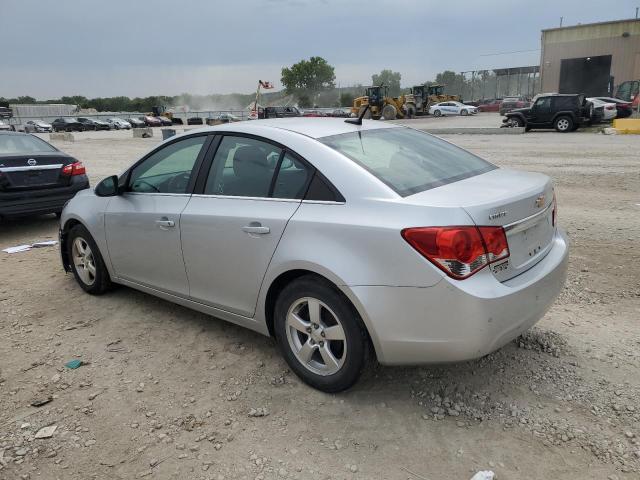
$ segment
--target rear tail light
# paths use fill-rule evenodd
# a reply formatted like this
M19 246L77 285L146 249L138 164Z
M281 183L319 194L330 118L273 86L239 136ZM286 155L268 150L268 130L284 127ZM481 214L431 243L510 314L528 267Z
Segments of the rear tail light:
M505 232L502 227L456 226L458 227L428 227L408 228L401 231L402 237L415 249L428 260L451 277L457 279L463 279L467 278L491 263L509 257L509 251Z
M67 165L62 168L62 175L66 176L70 176L81 175L86 174L86 170L82 162L75 162Z

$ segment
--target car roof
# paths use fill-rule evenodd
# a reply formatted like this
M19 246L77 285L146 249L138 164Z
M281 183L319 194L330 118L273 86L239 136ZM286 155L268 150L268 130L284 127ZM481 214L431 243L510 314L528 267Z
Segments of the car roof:
M268 131L272 129L280 129L289 131L316 139L328 136L360 131L388 128L402 128L398 125L372 120L363 120L362 125L356 125L346 122L340 118L314 117L288 117L290 118L270 119L247 121L202 128L197 130L198 132L215 131L229 131L259 134L261 133L268 136Z
M6 131L2 130L4 131L0 131L0 135L6 135L25 136L29 136L32 134L15 131Z

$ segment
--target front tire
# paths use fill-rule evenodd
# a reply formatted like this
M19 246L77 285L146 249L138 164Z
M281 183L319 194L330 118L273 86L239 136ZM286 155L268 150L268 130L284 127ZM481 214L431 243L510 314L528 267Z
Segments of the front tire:
M76 225L69 232L66 243L67 253L74 276L81 288L90 294L97 295L105 293L111 286L111 281L103 259L97 246L91 235L83 225Z
M519 117L515 116L513 117L511 117L509 121L510 125L515 128L521 127L523 126L523 122L522 121Z
M357 381L366 363L367 345L367 336L358 313L343 295L332 285L322 278L311 275L298 278L284 288L276 300L274 323L275 335L281 351L290 368L307 384L319 390L329 393L334 393L348 389Z
M395 106L390 104L386 104L388 105L385 105L382 111L382 116L383 116L385 120L395 120L397 117L397 110Z
M572 131L574 127L574 123L572 118L568 116L560 116L555 120L554 124L554 128L560 133L564 133Z
M465 116L467 116L469 114L468 110L464 109L462 111L461 109L460 115Z

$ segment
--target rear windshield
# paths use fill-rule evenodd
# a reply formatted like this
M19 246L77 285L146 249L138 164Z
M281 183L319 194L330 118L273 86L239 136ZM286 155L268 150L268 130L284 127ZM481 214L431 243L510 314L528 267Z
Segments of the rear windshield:
M57 150L51 145L37 137L30 135L15 135L11 134L7 135L0 134L0 154L32 153L41 152L56 152Z
M460 148L431 135L408 128L383 128L349 133L320 138L319 141L343 154L365 168L403 197L484 173L498 167Z

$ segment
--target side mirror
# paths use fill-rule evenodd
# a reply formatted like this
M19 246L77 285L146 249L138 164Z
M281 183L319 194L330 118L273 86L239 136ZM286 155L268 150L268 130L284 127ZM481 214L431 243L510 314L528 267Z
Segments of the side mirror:
M103 179L96 187L95 192L97 196L102 197L116 196L121 193L119 189L118 184L119 178L115 175Z

